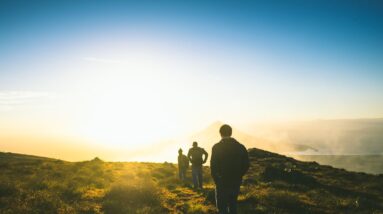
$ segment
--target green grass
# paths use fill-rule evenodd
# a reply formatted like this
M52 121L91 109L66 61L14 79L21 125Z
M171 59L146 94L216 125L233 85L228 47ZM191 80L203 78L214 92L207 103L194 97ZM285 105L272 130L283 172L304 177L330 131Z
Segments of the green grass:
M187 181L183 182L178 180L177 166L169 163L145 163L105 162L97 158L91 161L77 162L70 162L24 155L5 153L0 153L0 213L111 213L115 214L124 213L212 213L216 212L214 204L214 188L208 167L204 168L205 189L201 191L194 191L191 187L191 173L189 168ZM301 162L293 159L259 150L251 150L249 154L251 159L251 168L245 177L239 198L239 213L383 213L383 175L371 175L363 173L356 173L317 164L313 162Z

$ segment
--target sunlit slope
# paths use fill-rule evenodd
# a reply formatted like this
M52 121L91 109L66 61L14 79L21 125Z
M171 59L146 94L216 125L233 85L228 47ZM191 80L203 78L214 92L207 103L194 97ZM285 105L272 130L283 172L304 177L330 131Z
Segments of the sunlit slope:
M245 210L259 211L283 213L383 213L383 190L381 187L383 184L383 174L379 175L374 175L363 173L350 172L343 169L334 168L330 166L320 165L315 162L304 162L296 160L292 158L258 149L250 149L249 154L251 161L251 167L244 181L245 183L244 194L241 198Z
M111 213L115 214L124 213L214 213L214 190L208 167L205 167L205 189L201 191L194 191L191 187L190 172L188 181L183 183L177 179L177 165L167 163L105 162L97 158L90 161L78 162L70 162L33 156L8 153L0 153L0 213ZM244 179L244 183L239 198L239 213L383 213L383 176L350 172L328 166L323 166L313 162L303 162L287 157L257 149L250 149L249 153L251 161L251 167Z

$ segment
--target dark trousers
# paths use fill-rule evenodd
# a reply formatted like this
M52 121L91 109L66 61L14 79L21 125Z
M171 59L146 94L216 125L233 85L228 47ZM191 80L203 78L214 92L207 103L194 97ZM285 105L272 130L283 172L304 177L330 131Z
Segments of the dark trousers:
M186 169L183 168L181 169L179 169L179 176L180 180L184 181L186 178L186 173L187 169L185 168Z
M192 176L194 187L195 188L201 188L202 190L203 186L203 181L202 170L202 166L194 166L193 164L192 169Z
M228 214L228 213L232 214L236 214L237 212L237 198L239 193L240 187L240 185L232 185L228 186L218 185L216 187L216 205L220 214Z

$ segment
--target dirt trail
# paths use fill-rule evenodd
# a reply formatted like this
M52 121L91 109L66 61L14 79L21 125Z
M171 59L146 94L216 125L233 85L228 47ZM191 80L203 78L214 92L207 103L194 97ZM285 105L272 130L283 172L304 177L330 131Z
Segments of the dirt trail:
M179 186L174 189L170 190L164 190L164 194L166 195L165 200L165 205L169 210L170 212L175 213L213 213L217 211L214 204L214 190L212 187L208 187L203 190L194 190L188 187Z

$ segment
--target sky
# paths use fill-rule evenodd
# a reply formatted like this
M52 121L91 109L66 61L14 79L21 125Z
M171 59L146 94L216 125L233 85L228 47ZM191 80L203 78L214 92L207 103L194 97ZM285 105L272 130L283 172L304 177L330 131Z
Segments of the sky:
M240 125L263 121L275 121L350 118L378 118L383 116L383 3L379 1L162 1L34 1L0 0L0 136L41 137L74 138L101 145L134 147L200 129L217 120L236 125ZM12 144L10 140L2 146Z

